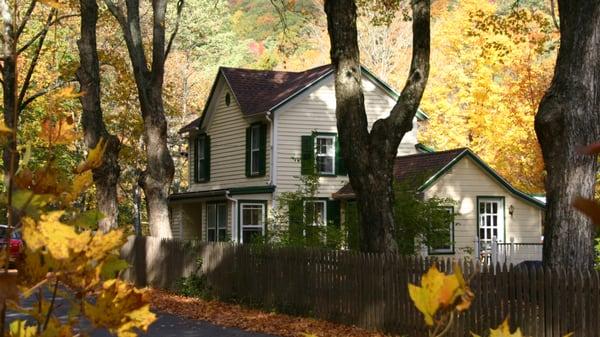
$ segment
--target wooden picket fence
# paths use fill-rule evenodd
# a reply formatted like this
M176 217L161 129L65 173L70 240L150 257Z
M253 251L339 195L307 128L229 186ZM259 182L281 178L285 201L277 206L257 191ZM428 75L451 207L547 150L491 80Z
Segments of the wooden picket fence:
M415 308L408 295L408 283L419 284L421 276L435 262L442 271L452 272L452 261L445 259L434 260L403 256L293 248L277 248L219 244L185 243L175 240L161 240L150 238L131 239L122 254L133 265L125 277L139 283L142 278L149 285L171 287L175 279L189 274L198 258L203 260L202 271L207 277L213 292L220 299L297 315L309 316L371 329L414 337L428 336L422 315ZM470 309L458 317L455 326L447 336L470 336L471 331L481 334L500 324L506 317L510 317L511 326L521 328L525 336L561 337L569 332L574 332L575 336L600 337L600 274L596 271L549 270L537 267L511 268L507 265L483 266L467 261L459 262L476 296Z

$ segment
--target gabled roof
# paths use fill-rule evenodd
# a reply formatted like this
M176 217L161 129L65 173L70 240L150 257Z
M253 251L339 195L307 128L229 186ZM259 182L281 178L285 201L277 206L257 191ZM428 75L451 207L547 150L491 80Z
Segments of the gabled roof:
M459 148L451 150L427 153L421 153L398 157L396 159L394 167L394 175L399 182L408 184L417 187L417 191L423 191L432 185L458 162L465 157L469 157L482 169L512 194L538 207L545 207L545 203L515 188L490 167L480 158L468 148ZM341 199L353 199L355 195L351 185L348 183L333 195L334 198Z
M299 72L278 71L220 67L203 112L202 117L198 118L182 128L179 133L189 132L200 127L206 114L206 108L214 93L219 76L222 75L229 86L244 115L250 116L276 110L295 97L333 73L333 65L324 65L318 67ZM399 95L389 85L377 78L374 74L362 66L363 74L378 85L395 100ZM419 109L416 117L423 121L429 117Z

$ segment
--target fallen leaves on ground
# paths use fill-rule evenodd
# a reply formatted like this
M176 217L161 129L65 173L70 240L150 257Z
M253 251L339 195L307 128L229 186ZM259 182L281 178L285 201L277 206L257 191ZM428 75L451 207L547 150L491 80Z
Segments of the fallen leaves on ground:
M340 336L351 337L384 337L384 334L365 330L357 327L337 324L321 320L267 312L245 308L239 305L230 304L217 301L208 301L175 295L164 291L154 289L149 292L153 309L182 317L207 321L214 324L226 327L231 327L251 331L287 337L301 337L308 334L320 337L336 337Z

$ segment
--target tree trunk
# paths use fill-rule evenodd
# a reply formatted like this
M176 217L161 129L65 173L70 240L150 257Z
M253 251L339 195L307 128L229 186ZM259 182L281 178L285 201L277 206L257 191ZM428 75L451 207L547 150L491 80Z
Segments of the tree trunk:
M361 225L361 247L362 251L385 252L396 252L397 248L393 207L394 203L393 184L393 167L398 147L405 133L412 129L412 122L418 108L427 81L429 70L430 24L429 12L430 4L429 0L416 0L412 2L413 18L413 54L409 77L401 94L389 117L376 121L369 133L361 81L361 72L356 22L356 5L354 0L327 0L325 4L331 45L331 57L335 70L336 108L337 127L340 139L341 153L348 169L350 181L357 196Z
M577 196L593 199L598 166L596 156L583 155L577 152L577 148L600 140L600 5L599 1L575 0L558 0L561 34L559 51L553 79L550 87L541 101L535 121L535 128L541 147L547 173L546 182L547 204L546 209L544 237L544 264L551 266L572 266L580 269L593 267L593 242L595 231L590 220L571 207L574 200Z
M140 185L144 191L146 199L149 225L152 236L161 237L172 237L170 225L169 213L167 200L169 193L169 189L174 176L174 163L167 145L167 122L164 114L162 96L162 87L148 94L152 101L142 103L142 113L144 121L144 140L146 145L147 163L147 167L141 174L139 181Z
M18 122L18 113L17 100L18 96L17 75L17 57L14 24L11 11L7 4L4 0L2 3L2 13L3 18L2 22L3 36L4 43L3 44L2 84L3 92L3 115L5 125L11 129L16 127ZM7 186L12 166L12 172L15 172L18 165L19 158L16 146L18 146L12 137L8 137L7 142L4 147L3 152L3 161L5 181Z
M139 180L139 185L143 188L146 199L149 224L151 235L157 237L172 237L167 199L174 174L174 163L168 148L167 135L167 126L162 95L164 78L164 66L175 35L178 29L178 24L184 0L179 0L177 4L177 23L167 45L165 37L167 0L152 0L153 29L152 34L152 60L149 69L144 47L140 22L139 0L125 0L126 12L119 5L111 0L104 0L110 12L117 20L123 33L132 65L144 124L144 139L146 146L147 161L146 168L142 173Z
M80 89L84 94L80 99L83 108L82 123L85 143L88 148L94 148L101 139L105 139L107 143L102 165L93 170L93 177L96 188L96 197L98 209L105 217L99 222L99 229L105 232L117 227L118 213L117 187L120 171L118 160L120 142L116 136L109 134L103 120L103 113L101 108L100 71L97 49L96 31L98 15L98 7L95 0L80 0L81 14L81 35L78 44L80 60L80 66L77 72L77 77L80 84Z

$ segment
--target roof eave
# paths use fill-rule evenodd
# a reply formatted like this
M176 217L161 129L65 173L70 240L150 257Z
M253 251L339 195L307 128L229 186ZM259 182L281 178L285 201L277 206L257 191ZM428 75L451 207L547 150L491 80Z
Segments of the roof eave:
M418 188L418 192L422 192L429 187L433 185L436 181L465 156L469 156L475 163L493 178L506 188L509 192L529 203L540 208L545 208L546 206L544 203L519 190L514 187L497 173L479 157L469 149L467 148L458 155L451 161L443 167Z
M267 111L271 112L274 112L280 109L292 100L300 95L333 73L333 68L332 68L316 79L303 87L301 89L290 95L286 98L272 107Z

